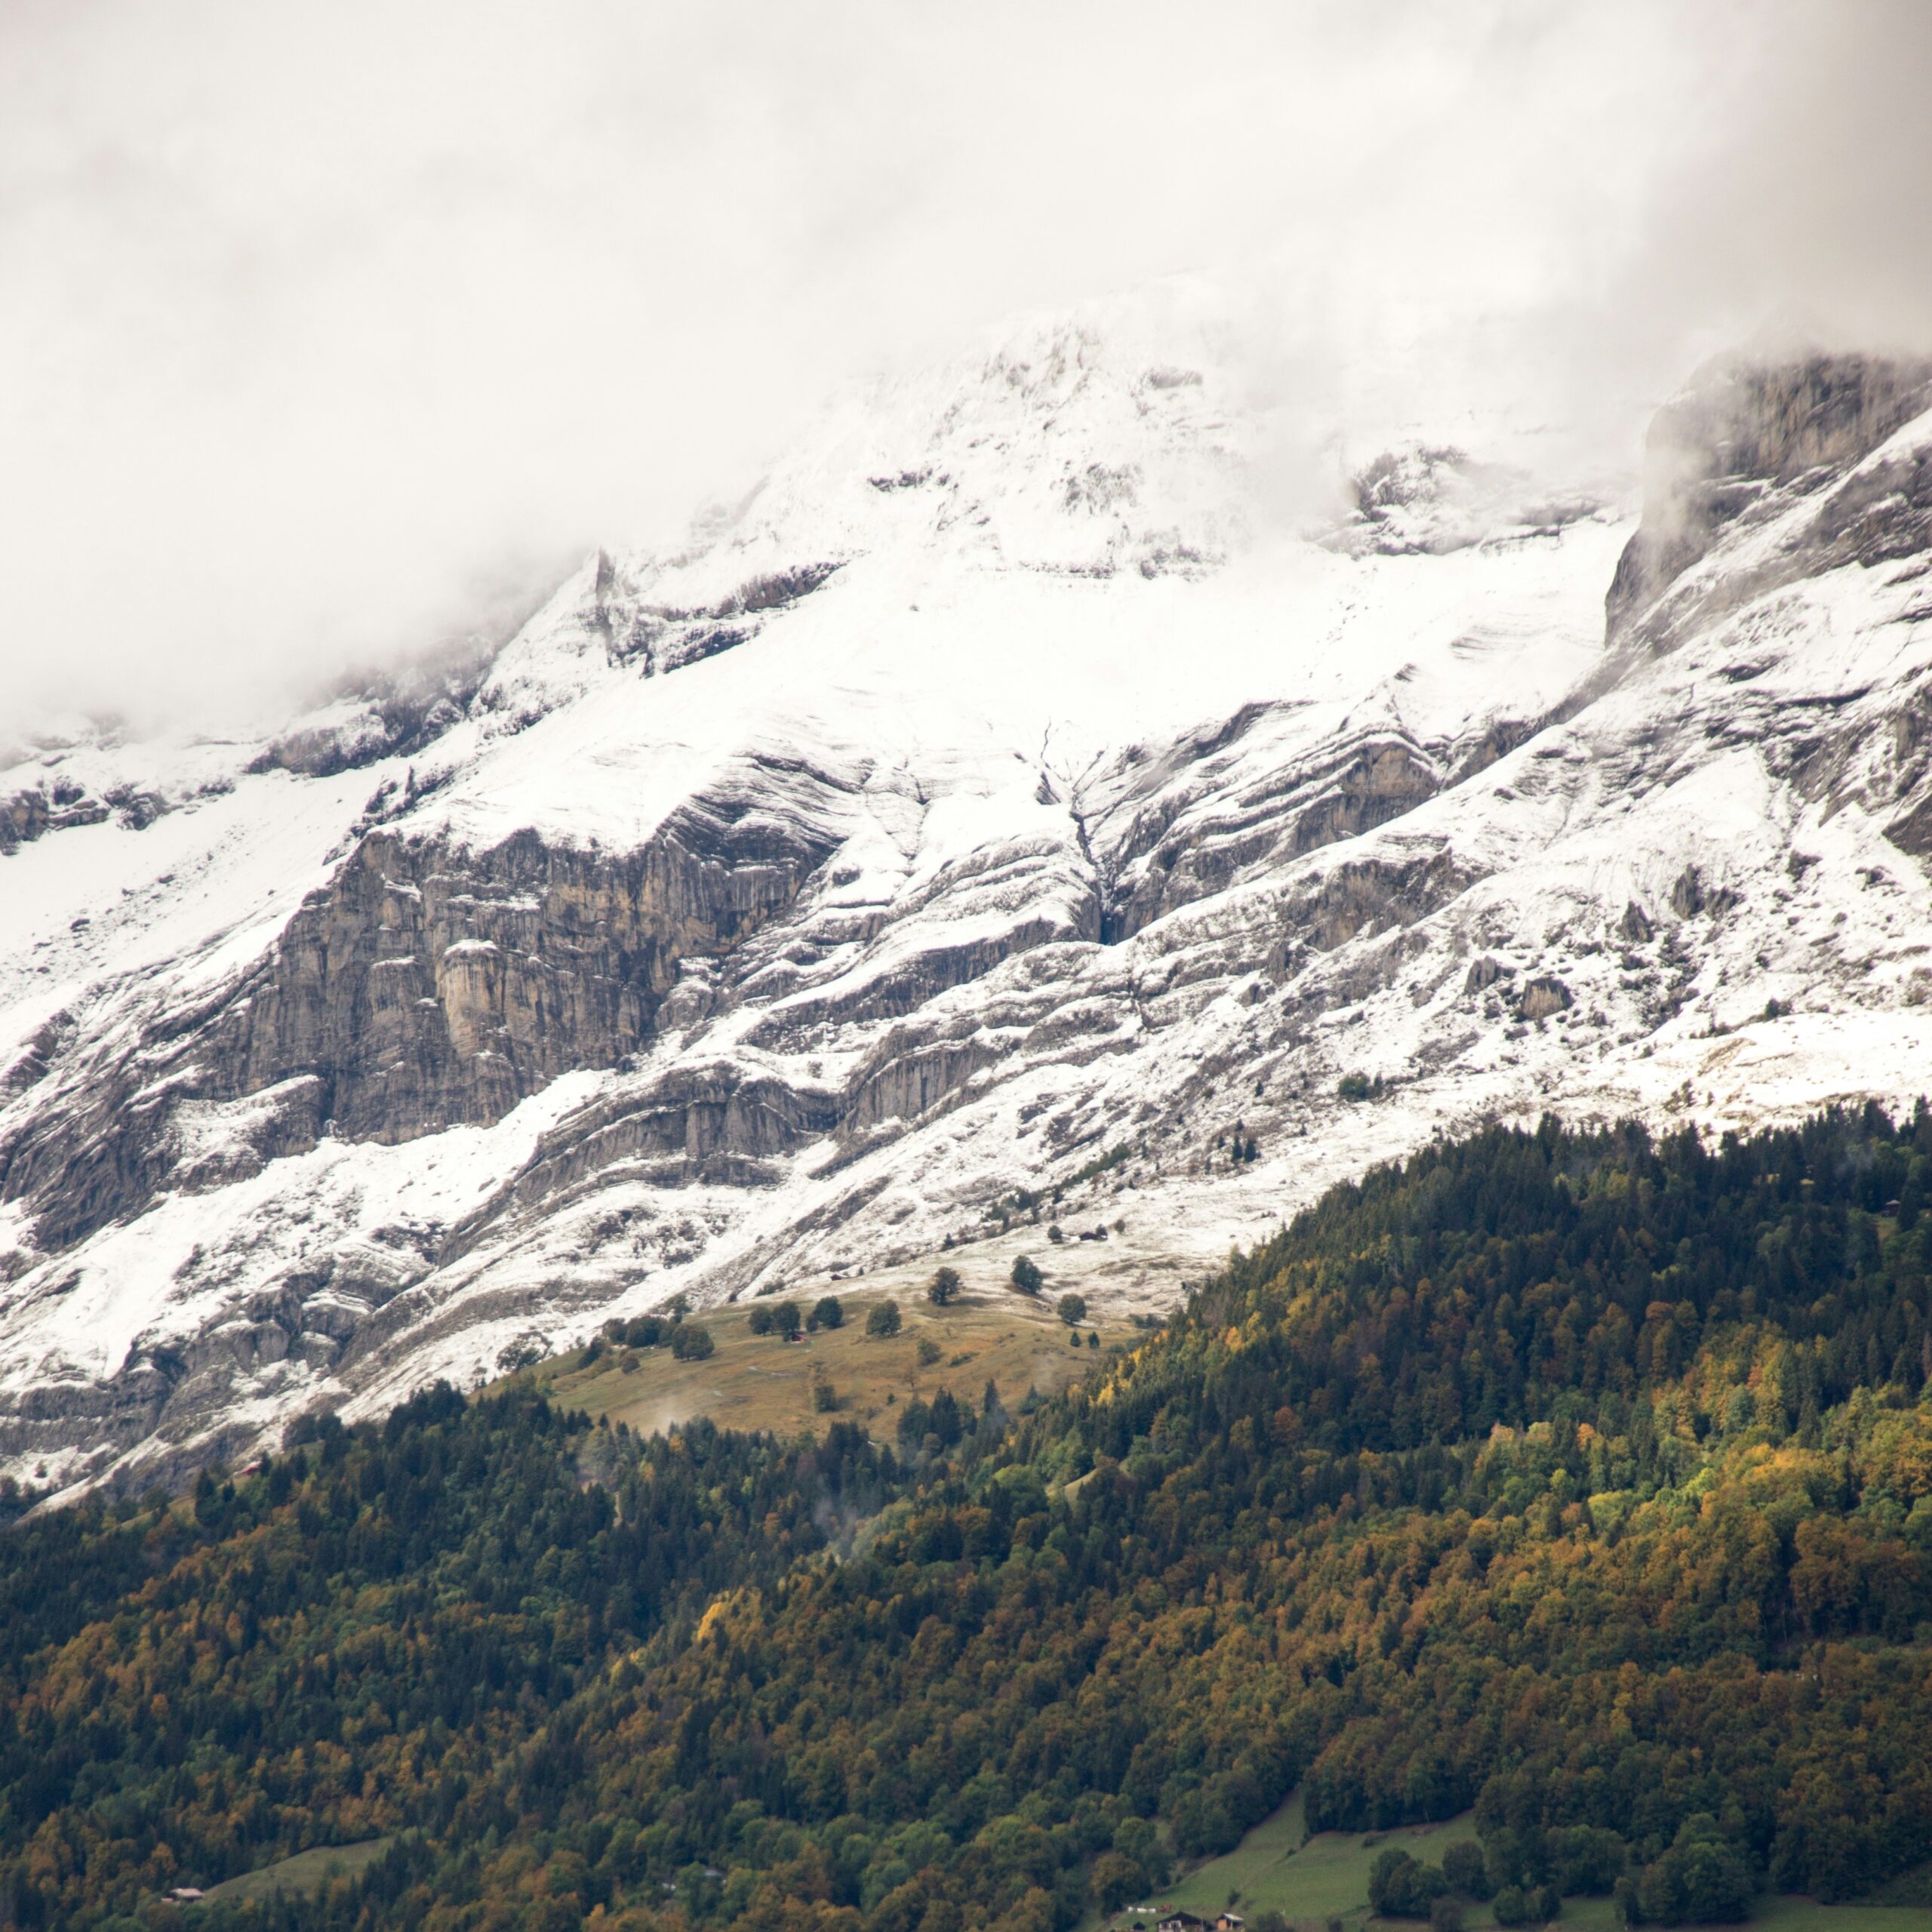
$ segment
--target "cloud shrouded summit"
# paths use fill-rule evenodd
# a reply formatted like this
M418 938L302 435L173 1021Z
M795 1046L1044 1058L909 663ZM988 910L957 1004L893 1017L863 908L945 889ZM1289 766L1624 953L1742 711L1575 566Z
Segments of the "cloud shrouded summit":
M673 530L708 492L739 488L809 407L855 374L952 349L992 318L1204 264L1244 279L1267 325L1261 377L1367 420L1441 414L1500 393L1613 454L1633 452L1644 409L1702 355L1782 313L1829 334L1896 341L1925 335L1932 18L1911 4L1712 6L1210 7L1178 22L1160 8L632 8L585 0L561 7L17 7L0 24L0 726L73 704L222 718L356 662L423 646L543 580L591 541Z

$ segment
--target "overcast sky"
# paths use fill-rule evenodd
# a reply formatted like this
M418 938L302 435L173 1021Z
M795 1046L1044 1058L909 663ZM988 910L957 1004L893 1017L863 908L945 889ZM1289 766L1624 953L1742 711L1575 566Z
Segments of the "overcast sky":
M1343 355L1369 342L1411 381L1506 381L1523 342L1557 401L1633 451L1644 407L1705 355L1785 309L1844 340L1932 340L1932 7L1919 0L1446 0L1189 5L704 0L685 7L586 0L91 4L91 0L0 0L0 725L60 703L224 715L346 662L414 647L592 543L666 533L708 492L741 482L823 397L866 370L955 350L1007 311L1074 301L1180 269L1249 274Z

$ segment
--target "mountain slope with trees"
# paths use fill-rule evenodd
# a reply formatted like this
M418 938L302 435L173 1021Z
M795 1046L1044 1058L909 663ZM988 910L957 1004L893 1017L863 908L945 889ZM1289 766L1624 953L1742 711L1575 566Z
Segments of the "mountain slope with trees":
M534 1402L431 1398L195 1494L190 1511L119 1521L100 1508L20 1526L5 1542L2 1588L42 1610L10 1641L0 1747L0 1897L22 1924L121 1925L169 1884L208 1882L314 1843L400 1834L368 1875L300 1908L203 1907L202 1922L507 1928L624 1924L645 1932L1055 1932L1164 1882L1171 1860L1220 1851L1300 1784L1312 1826L1368 1828L1476 1812L1481 1868L1385 1874L1384 1904L1422 1910L1441 1884L1542 1914L1567 1894L1616 1890L1635 1920L1738 1914L1764 1887L1846 1899L1898 1878L1932 1842L1932 1417L1928 1289L1932 1114L1896 1124L1875 1108L1712 1148L1690 1135L1490 1131L1341 1187L1207 1286L1163 1334L1004 1430L964 1402L958 1439L885 1452L846 1427L811 1448L695 1427L645 1443Z

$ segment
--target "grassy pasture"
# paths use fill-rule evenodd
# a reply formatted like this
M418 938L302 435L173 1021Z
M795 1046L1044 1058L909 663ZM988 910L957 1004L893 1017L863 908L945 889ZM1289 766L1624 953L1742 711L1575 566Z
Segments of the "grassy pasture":
M996 1288L974 1289L943 1309L900 1287L893 1294L903 1313L902 1333L889 1339L866 1336L864 1321L884 1291L840 1285L794 1297L808 1313L820 1291L838 1294L846 1317L841 1329L819 1331L796 1344L749 1331L753 1302L703 1311L692 1317L712 1333L715 1352L703 1361L679 1362L665 1346L634 1352L607 1352L587 1366L580 1349L523 1371L561 1403L649 1433L703 1415L722 1426L789 1435L820 1429L832 1417L814 1407L814 1383L822 1374L838 1398L837 1417L864 1423L875 1438L892 1434L898 1407L916 1392L929 1399L943 1386L977 1401L989 1378L1011 1408L1031 1389L1051 1394L1102 1359L1103 1350L1071 1346L1069 1331L1046 1303ZM1123 1321L1101 1327L1102 1344L1141 1338ZM920 1362L920 1343L934 1358Z
M1373 1926L1392 1932L1421 1932L1421 1921L1377 1921L1368 1911L1369 1869L1382 1850L1395 1845L1425 1862L1438 1863L1450 1844L1475 1836L1472 1815L1430 1826L1362 1834L1327 1832L1306 1838L1301 1795L1297 1792L1246 1835L1235 1850L1196 1867L1145 1903L1183 1909L1209 1921L1229 1906L1249 1920L1263 1909L1278 1911L1303 1932L1321 1932L1331 1918L1340 1918L1350 1932ZM1805 1898L1780 1895L1758 1899L1750 1924L1775 1932L1932 1932L1932 1909L1914 1906L1821 1905ZM1623 1932L1609 1899L1567 1900L1557 1926L1567 1932ZM1465 1917L1469 1932L1484 1932L1495 1924L1487 1907L1475 1906ZM1152 1927L1152 1917L1123 1912L1109 1922L1114 1927Z
M357 1875L387 1848L391 1839L383 1837L345 1846L314 1848L208 1888L208 1897L234 1902L265 1900L279 1892L291 1896L312 1894L328 1879Z

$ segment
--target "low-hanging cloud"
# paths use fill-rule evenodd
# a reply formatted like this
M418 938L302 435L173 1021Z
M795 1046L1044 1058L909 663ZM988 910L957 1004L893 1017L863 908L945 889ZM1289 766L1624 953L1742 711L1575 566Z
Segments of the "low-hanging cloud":
M1008 309L1063 302L1200 263L1248 277L1277 305L1299 369L1324 365L1349 406L1394 420L1446 392L1492 397L1513 383L1608 448L1634 445L1643 408L1708 354L1782 312L1835 339L1889 345L1932 340L1930 10L1914 0L1737 0L1735 5L1402 4L1014 5L545 4L14 4L0 26L0 727L66 705L225 721L356 661L421 648L519 595L590 542L667 534L706 493L739 483L834 385L869 365L950 351Z

